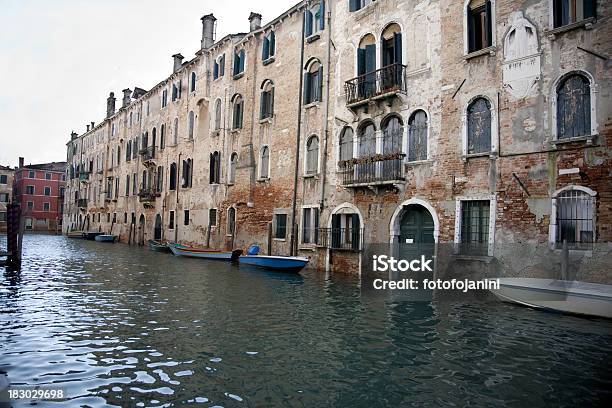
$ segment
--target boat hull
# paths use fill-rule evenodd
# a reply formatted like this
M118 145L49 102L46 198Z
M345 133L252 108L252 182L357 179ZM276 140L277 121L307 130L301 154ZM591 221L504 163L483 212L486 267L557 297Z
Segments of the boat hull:
M522 278L500 278L500 287L490 291L502 301L514 303L541 309L573 314L612 318L612 285L597 284L575 281L568 281L548 279Z
M98 236L103 235L103 233L99 232L83 232L82 235L84 239L93 241Z
M261 255L246 255L239 257L239 263L242 265L248 265L275 271L293 273L297 273L303 269L309 262L308 258L298 257L269 256Z
M231 252L227 252L211 250L191 248L183 245L177 244L168 244L168 247L175 256L181 256L213 260L226 261L231 261L236 255Z
M105 235L99 235L95 236L95 241L100 242L113 243L116 241L117 237L113 235L107 235L103 234Z
M170 253L171 251L167 244L158 241L150 240L148 242L149 247L152 251Z

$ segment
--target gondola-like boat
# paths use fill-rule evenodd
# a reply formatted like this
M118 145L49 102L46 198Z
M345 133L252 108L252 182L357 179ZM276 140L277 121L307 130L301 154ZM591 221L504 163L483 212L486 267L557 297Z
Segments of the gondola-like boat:
M298 273L308 264L309 259L305 257L293 256L283 256L263 255L259 255L259 246L253 246L248 249L247 255L240 256L238 260L240 265L244 265L253 266L277 272Z
M197 248L191 247L176 243L168 243L167 245L175 256L181 256L213 260L230 261L237 259L243 251L241 250L235 250L231 252Z
M99 242L103 242L112 243L116 242L118 238L117 237L116 235L106 234L101 234L96 236L95 237L95 241Z
M159 252L171 252L171 250L166 243L158 240L149 240L148 243L149 247L152 251Z

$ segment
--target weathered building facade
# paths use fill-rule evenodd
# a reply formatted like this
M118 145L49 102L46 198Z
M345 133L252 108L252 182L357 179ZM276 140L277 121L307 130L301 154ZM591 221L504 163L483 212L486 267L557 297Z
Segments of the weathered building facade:
M0 232L5 232L7 227L7 204L11 203L13 198L13 191L14 169L7 166L0 166Z
M243 247L255 243L276 254L298 253L312 258L314 266L344 273L358 273L363 268L365 248L374 243L401 245L449 243L455 256L477 263L508 253L506 247L521 244L553 251L565 240L572 248L592 250L593 244L611 242L610 115L610 8L607 2L586 0L534 1L473 0L469 1L351 0L333 2L303 1L261 28L261 16L251 12L249 32L213 40L215 17L204 15L202 47L191 61L183 63L181 54L174 54L173 74L150 90L125 90L121 108L115 111L113 94L109 98L106 120L68 142L70 184L64 223L66 229L95 229L120 235L122 241L142 242L152 237L220 248Z

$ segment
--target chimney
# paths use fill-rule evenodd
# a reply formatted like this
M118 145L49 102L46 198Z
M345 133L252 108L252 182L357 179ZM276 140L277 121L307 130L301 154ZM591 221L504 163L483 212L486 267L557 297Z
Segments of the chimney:
M19 168L23 168L24 166L24 157L19 157Z
M93 130L95 126L95 122L92 121L91 124L91 130Z
M73 140L77 138L78 136L79 135L75 132L73 130L71 134L70 137L71 135L71 140Z
M122 107L126 107L130 104L131 100L131 90L128 88L127 88L122 91L123 93Z
M182 66L182 61L184 57L179 53L172 55L174 64L173 65L173 72L177 72Z
M202 35L201 48L206 49L210 48L214 44L215 36L215 25L216 19L213 14L208 14L201 18L203 28Z
M114 115L115 111L115 105L116 99L114 96L114 92L110 92L109 96L107 99L107 112L106 117L109 118Z
M250 32L257 30L262 27L261 26L261 21L262 17L261 14L251 12L249 17L250 27Z

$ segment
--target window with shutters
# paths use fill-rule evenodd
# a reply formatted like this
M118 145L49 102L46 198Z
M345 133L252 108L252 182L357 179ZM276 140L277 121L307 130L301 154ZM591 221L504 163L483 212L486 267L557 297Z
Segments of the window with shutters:
M225 54L220 54L215 60L213 68L213 80L215 80L219 78L224 76L225 64Z
M349 11L352 12L360 10L369 5L375 2L377 0L348 0L349 6Z
M552 4L553 22L554 28L557 28L576 23L596 17L596 0L553 0Z
M138 183L137 182L137 173L133 173L132 182L132 194L135 195L137 194ZM100 183L100 192L102 189L102 187Z
M189 140L193 140L195 138L194 137L195 117L194 112L190 111L188 115L188 136Z
M158 166L156 176L156 191L159 192L163 192L164 170L163 166Z
M493 6L491 0L472 0L466 3L466 11L467 39L468 43L467 52L470 53L478 51L493 45Z
M220 98L219 98L215 101L214 114L214 130L218 132L221 128L221 111L222 107Z
M261 150L260 161L260 179L268 179L270 176L269 170L270 162L270 150L268 146L264 146Z
M172 101L176 101L180 99L181 97L182 89L182 85L181 81L177 82L172 85Z
M324 0L320 2L312 5L304 12L304 35L307 40L314 40L319 37L317 34L321 32L325 27L325 5Z
M126 162L132 161L131 160L132 154L132 142L131 140L127 142L126 147Z
M184 188L188 188L192 187L193 163L192 159L187 159L182 161L182 182L181 187Z
M271 62L271 61L275 55L275 33L276 32L272 31L264 36L262 48L262 60L265 64Z
M303 100L304 105L322 101L323 68L318 60L312 60L306 67L306 71L304 75L304 91Z
M307 139L306 148L306 167L305 171L306 175L313 175L318 173L319 146L319 140L316 135L312 135L311 137Z
M428 156L428 118L426 112L422 110L418 110L413 112L409 119L408 136L408 161L416 161L427 160Z
M556 94L556 127L557 139L566 139L576 137L591 135L591 88L589 79L581 74L574 73L567 76L560 81L557 87Z
M220 153L216 151L210 154L209 183L212 184L220 184L220 174L221 170Z
M238 158L238 154L235 152L233 152L230 157L228 176L228 184L233 184L235 183L236 171L237 162Z
M160 128L160 148L162 151L165 147L165 131L166 127L165 124L162 124Z
M195 72L191 72L190 79L190 92L195 92L196 90L196 74Z
M130 194L130 175L126 175L125 195L125 196L129 196Z
M302 210L302 244L318 244L319 240L319 207L304 207Z
M274 85L271 80L267 80L263 82L261 89L260 104L260 120L272 118L274 109Z
M243 98L240 94L236 94L232 99L233 112L232 117L232 130L242 129L243 124L244 104Z
M339 145L339 161L342 162L350 160L353 158L353 138L354 134L353 129L347 126L342 131L340 136Z
M177 167L176 163L172 163L170 166L169 183L169 190L176 190L177 172Z
M467 154L474 154L490 152L492 138L491 103L483 97L479 97L470 103L467 109Z
M276 213L278 214L274 214L273 223L273 230L274 236L273 234L274 239L285 240L287 235L287 214Z
M161 108L165 108L167 106L168 98L168 93L167 89L165 89L162 91L161 100ZM131 123L131 119L132 119L130 114L130 125Z
M227 235L233 236L235 232L236 226L236 209L233 207L229 207L227 211Z
M366 34L360 41L357 53L357 64L358 86L358 93L360 98L368 98L375 95L377 90L376 87L376 42L374 36L371 34Z
M244 72L245 68L246 59L245 56L245 51L243 48L242 50L236 51L234 54L233 75L234 79L237 79L241 77Z

